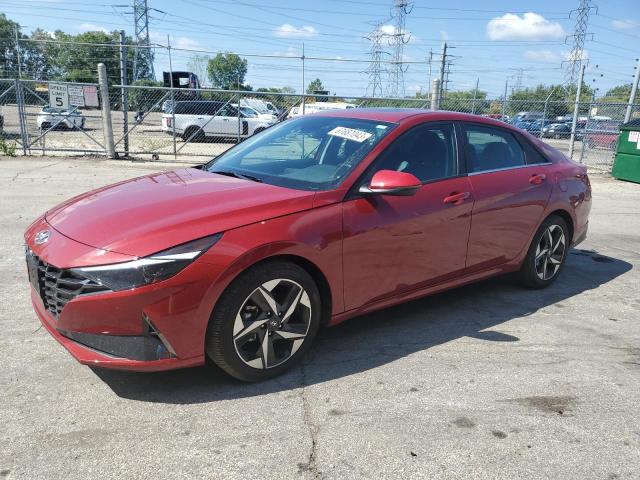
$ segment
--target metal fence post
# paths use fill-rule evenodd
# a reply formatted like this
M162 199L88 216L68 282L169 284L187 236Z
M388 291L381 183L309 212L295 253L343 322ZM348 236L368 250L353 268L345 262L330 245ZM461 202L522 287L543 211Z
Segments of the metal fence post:
M627 107L625 112L624 121L623 123L626 123L630 121L633 106L638 86L640 79L640 59L638 59L638 63L636 67L636 71Z
M104 138L106 154L108 158L117 158L115 150L115 146L113 132L111 112L110 101L108 86L108 80L106 66L104 63L98 63L98 76L100 95Z
M170 86L171 90L170 89L172 120L172 131L173 151L174 159L177 159L176 140L176 128L175 109L176 109L174 88L173 81L173 75L172 62L171 49L170 38L167 34L167 46L169 61Z
M23 155L27 156L28 134L27 128L28 128L25 116L24 101L22 93L22 88L21 82L17 79L15 79L15 87L17 108L18 114L21 133L22 143Z
M242 129L241 114L240 110L241 106L241 94L239 89L238 91L238 95L237 120L237 143L240 143L241 131ZM238 89L240 88L238 84Z
M123 132L124 136L123 143L125 157L129 156L128 120L128 91L126 87L127 85L127 68L125 44L126 39L124 30L120 30L120 45L119 49L120 59L121 96L121 107L123 114Z
M433 83L431 99L431 110L438 110L440 107L440 79L434 78L432 82Z
M581 91L586 65L582 65L580 72L580 75L577 87L576 96L573 115L570 140L569 151L568 157L572 160L574 151L575 139L575 133L579 112L579 106Z

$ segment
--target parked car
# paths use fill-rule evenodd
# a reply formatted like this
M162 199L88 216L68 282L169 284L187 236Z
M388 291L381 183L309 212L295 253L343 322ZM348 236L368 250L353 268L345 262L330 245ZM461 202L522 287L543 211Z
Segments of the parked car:
M589 148L599 148L611 150L616 150L619 136L619 130L620 122L610 121L595 121L588 124L583 131L583 139Z
M521 128L531 134L535 136L540 136L541 129L545 126L550 124L551 122L540 119L532 122L526 122Z
M256 98L241 98L240 105L251 107L257 111L262 114L268 114L278 118L282 112L278 108L274 106L271 102Z
M553 123L548 125L547 125L542 128L542 137L546 138L565 139L571 137L571 124L565 123Z
M275 122L277 120L277 116L273 114L269 113L262 113L250 106L242 105L240 107L240 111L245 117L256 118L262 119L262 120ZM238 108L238 104L231 104L234 108Z
M167 113L163 113L162 120L162 129L165 133L172 134L174 130L173 121L175 117L175 132L186 141L203 141L207 138L235 138L239 135L243 139L268 128L275 123L274 119L266 120L254 117L247 117L230 104L220 101L176 101L173 112L170 104Z
M51 106L45 105L37 115L36 120L38 128L42 130L46 130L52 127L57 128L61 128L72 129L76 127L84 129L86 118L77 110L72 111L59 109Z
M292 107L287 118L291 118L329 110L342 110L354 108L358 107L354 104L339 102L314 102L304 104L304 110L302 104Z
M49 210L26 229L27 260L33 306L44 327L82 364L127 370L156 371L204 364L207 357L231 375L246 381L264 380L288 370L308 351L320 326L335 325L351 317L507 272L515 272L523 284L532 288L549 287L561 273L570 248L586 238L592 194L585 166L572 161L559 151L509 125L478 116L443 111L370 109L345 109L324 112L282 122L224 152L205 166L152 174L88 192Z
M531 122L542 119L545 116L543 112L526 111L522 111L514 115L513 119L517 121L524 121Z
M0 133L4 132L3 131L4 123L4 116L2 112L0 112Z

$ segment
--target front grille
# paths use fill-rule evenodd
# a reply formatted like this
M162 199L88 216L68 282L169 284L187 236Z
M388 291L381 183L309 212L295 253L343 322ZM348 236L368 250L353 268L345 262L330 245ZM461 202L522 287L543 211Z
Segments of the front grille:
M46 309L57 319L67 303L78 296L110 291L110 289L92 280L88 279L69 269L61 269L45 262L38 257L29 250L27 253L27 263L30 264L29 273L32 284L39 294Z

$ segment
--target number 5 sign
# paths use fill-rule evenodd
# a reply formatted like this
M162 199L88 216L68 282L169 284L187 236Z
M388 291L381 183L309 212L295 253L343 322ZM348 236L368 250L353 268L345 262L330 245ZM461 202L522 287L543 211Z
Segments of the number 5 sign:
M51 107L57 108L63 110L67 110L69 105L68 85L64 84L57 84L49 83L49 103Z

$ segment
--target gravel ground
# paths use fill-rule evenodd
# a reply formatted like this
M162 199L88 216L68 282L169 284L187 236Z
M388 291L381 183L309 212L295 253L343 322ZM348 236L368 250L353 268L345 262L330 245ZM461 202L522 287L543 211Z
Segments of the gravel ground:
M168 168L164 165L84 159L30 158L0 159L0 347L4 357L0 368L0 478L25 479L150 478L332 478L637 479L640 466L640 185L593 176L594 201L589 239L572 252L561 278L549 289L542 291L521 290L506 276L360 317L322 332L314 349L301 367L274 381L249 385L238 383L211 367L156 374L139 374L93 370L77 363L41 327L29 303L21 234L35 216L69 196L115 181Z

